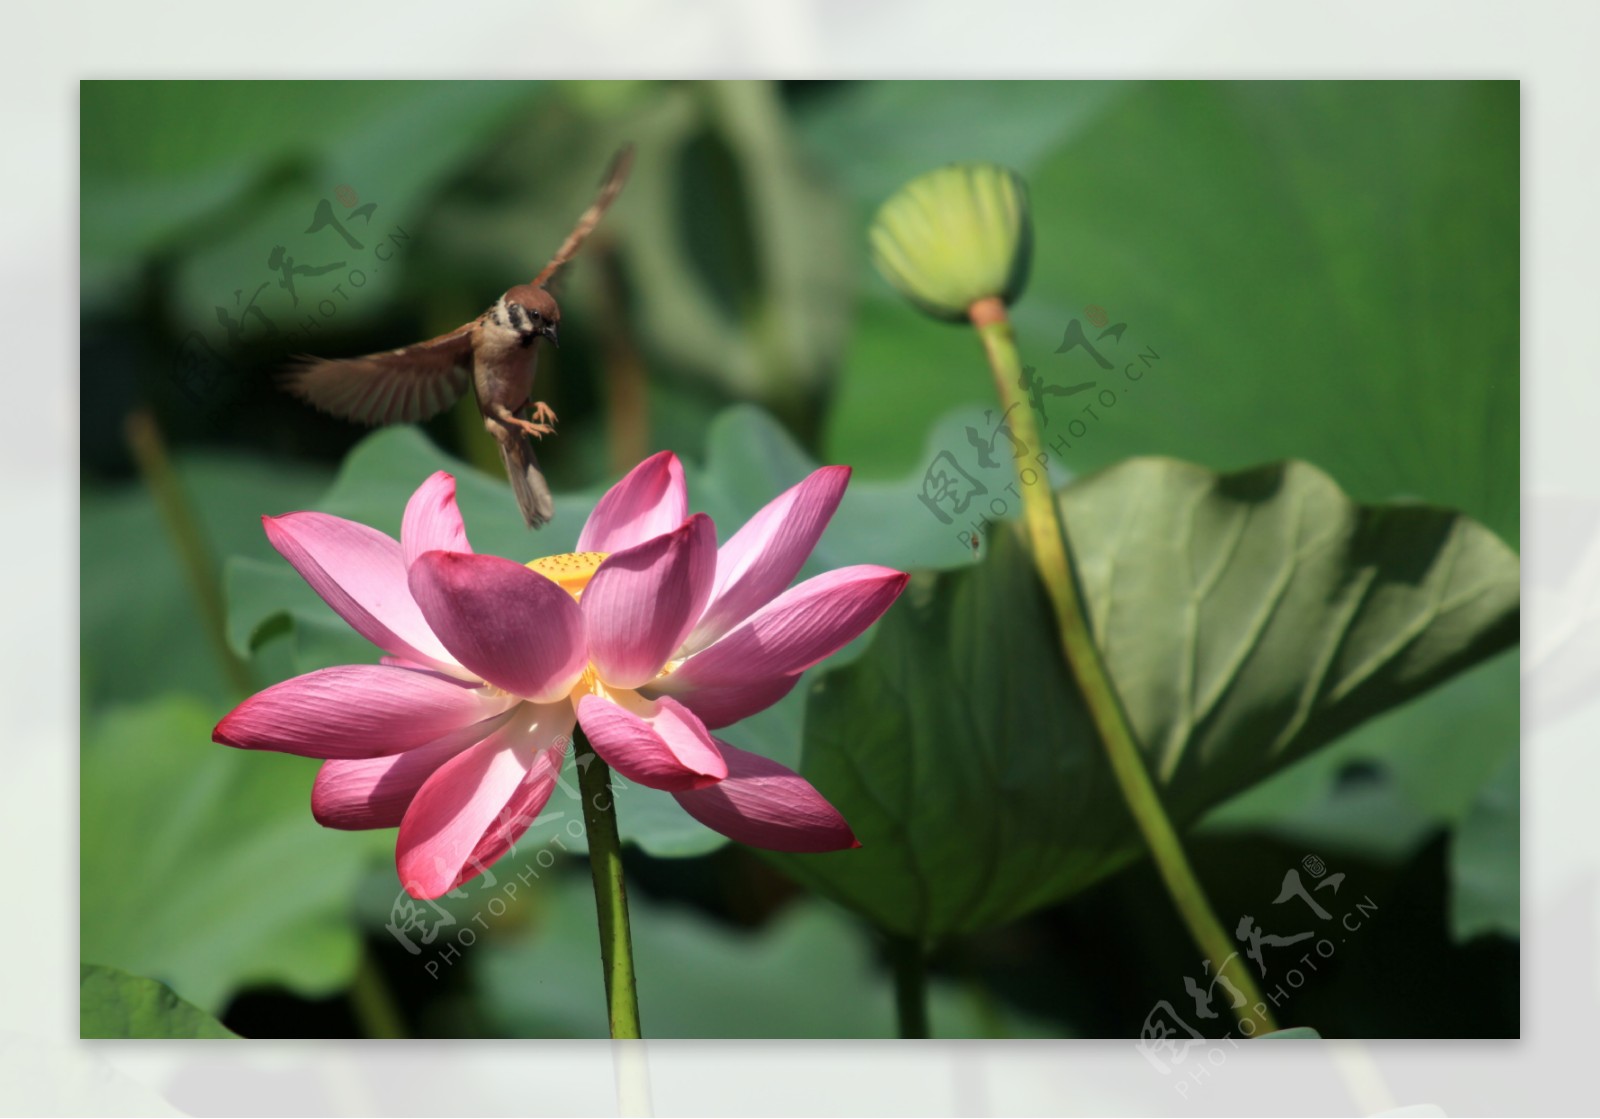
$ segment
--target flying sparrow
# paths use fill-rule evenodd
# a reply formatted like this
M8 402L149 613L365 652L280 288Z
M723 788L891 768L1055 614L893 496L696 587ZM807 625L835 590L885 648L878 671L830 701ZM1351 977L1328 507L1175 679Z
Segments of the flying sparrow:
M387 352L346 359L302 358L286 379L286 388L323 411L369 425L423 421L450 406L471 382L486 429L496 439L518 504L529 527L537 528L549 521L555 512L548 484L538 465L529 437L551 434L557 417L544 401L530 401L540 338L558 345L559 307L545 286L557 269L574 255L621 190L631 165L632 148L625 148L616 156L602 188L553 258L531 282L511 288L477 319L432 339ZM520 414L532 403L531 419Z

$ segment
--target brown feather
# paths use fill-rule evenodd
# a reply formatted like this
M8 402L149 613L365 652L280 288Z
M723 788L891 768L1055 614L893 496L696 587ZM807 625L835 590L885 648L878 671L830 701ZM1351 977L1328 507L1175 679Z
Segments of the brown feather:
M396 350L347 359L299 358L297 366L286 375L285 386L293 393L325 412L367 425L422 421L445 410L466 390L472 379L472 333L476 320L432 339Z
M549 263L529 284L533 287L542 287L560 267L574 255L582 243L598 224L624 185L631 167L633 152L631 144L623 147L614 158L603 184L595 200L579 219L572 231Z
M515 498L528 526L537 530L554 517L554 503L547 481L540 468L530 439L520 431L502 428L497 431L496 438Z

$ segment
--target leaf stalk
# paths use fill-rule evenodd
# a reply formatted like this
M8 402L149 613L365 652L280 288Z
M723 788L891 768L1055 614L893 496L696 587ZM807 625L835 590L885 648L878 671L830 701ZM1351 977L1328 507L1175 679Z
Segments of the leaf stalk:
M1129 722L1092 635L1072 565L1070 544L1055 496L1042 470L1033 485L1021 484L1025 521L1035 565L1049 595L1066 659L1077 682L1120 789L1165 886L1197 946L1212 965L1211 973L1228 979L1245 999L1234 1011L1241 1024L1251 1023L1250 1035L1278 1029L1249 969L1244 966L1208 901L1142 757ZM1035 416L1022 391L1022 369L1013 329L1001 298L991 297L972 303L968 315L982 342L1003 410L1019 444L1034 449L1041 445Z

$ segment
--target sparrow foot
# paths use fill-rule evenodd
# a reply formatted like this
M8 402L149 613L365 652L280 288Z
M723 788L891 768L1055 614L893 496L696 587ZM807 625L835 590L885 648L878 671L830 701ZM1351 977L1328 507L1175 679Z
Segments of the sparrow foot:
M528 434L537 438L541 438L546 435L554 434L555 428L547 423L531 421L518 417L512 417L508 421Z
M532 415L534 420L543 424L552 425L558 421L557 415L549 405L541 401L537 401L532 403Z

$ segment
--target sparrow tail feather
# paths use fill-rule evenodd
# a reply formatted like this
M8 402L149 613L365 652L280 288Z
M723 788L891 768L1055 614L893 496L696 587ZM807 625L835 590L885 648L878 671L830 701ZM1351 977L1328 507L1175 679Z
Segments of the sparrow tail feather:
M520 509L528 526L537 529L550 521L554 514L553 499L546 479L539 466L529 438L518 431L508 431L497 439L507 474Z

